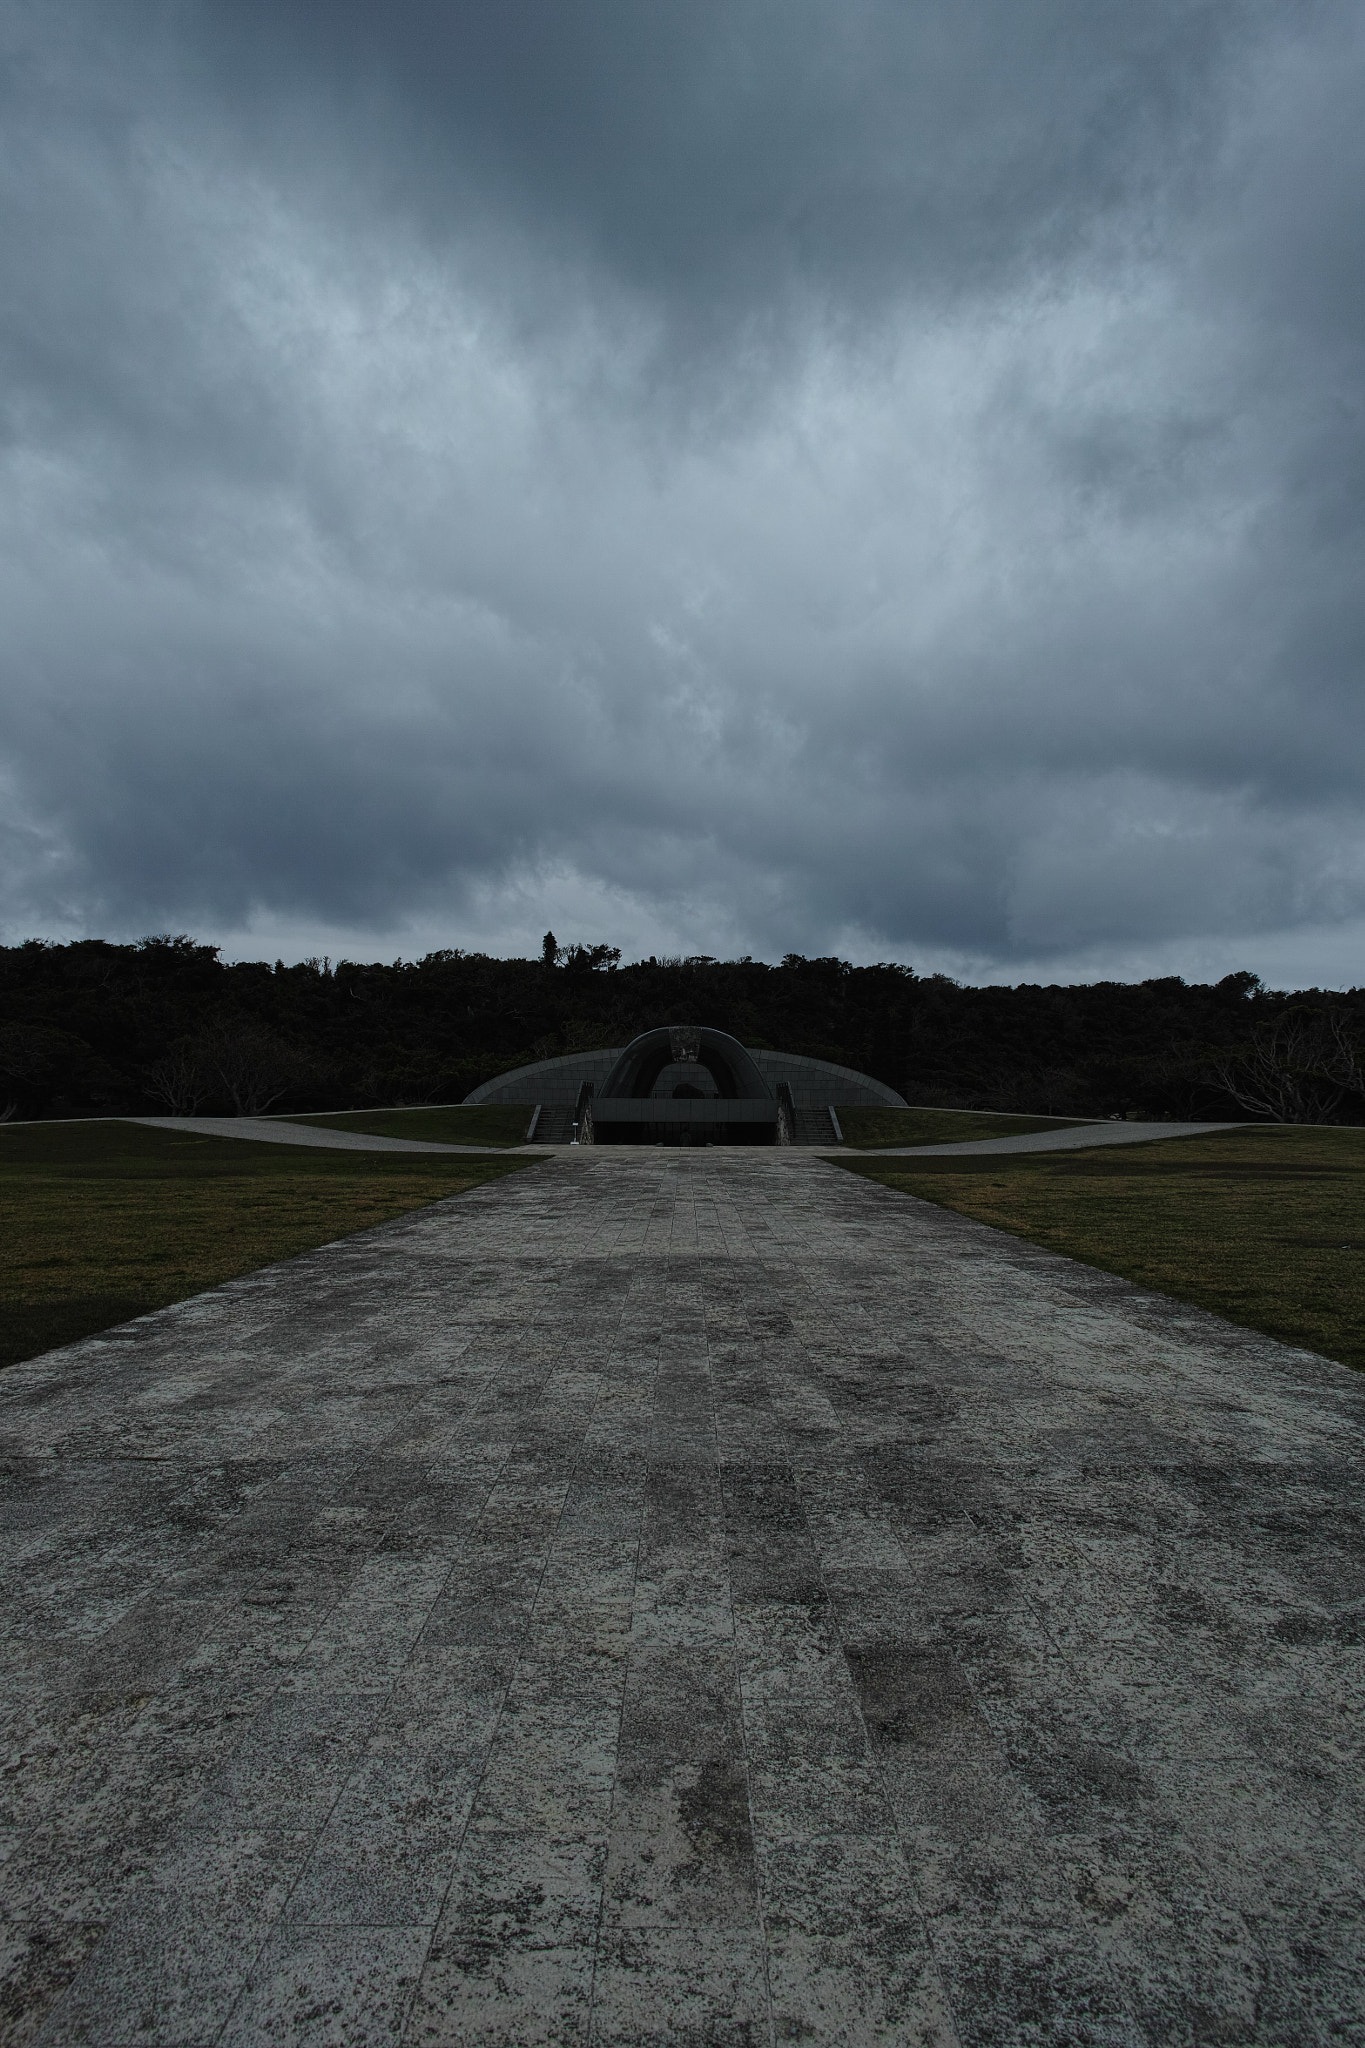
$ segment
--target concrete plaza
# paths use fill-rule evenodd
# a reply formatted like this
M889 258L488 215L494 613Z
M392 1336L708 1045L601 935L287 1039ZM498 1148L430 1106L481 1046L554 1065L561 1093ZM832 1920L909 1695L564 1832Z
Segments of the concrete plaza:
M794 1153L620 1149L575 1152L5 1373L0 1398L8 1493L4 1516L6 1787L1 2038L11 2044L698 2044L1365 2043L1364 1386L1349 1372Z

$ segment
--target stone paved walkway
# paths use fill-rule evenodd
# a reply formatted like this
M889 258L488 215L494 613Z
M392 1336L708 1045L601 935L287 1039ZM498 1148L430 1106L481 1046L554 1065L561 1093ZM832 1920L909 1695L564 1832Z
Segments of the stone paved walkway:
M0 1385L11 1494L4 1514L8 1745L2 2034L7 2043L708 2043L1348 2043L1365 2041L1361 1382L1346 1372L826 1166L763 1153L575 1153L9 1372Z

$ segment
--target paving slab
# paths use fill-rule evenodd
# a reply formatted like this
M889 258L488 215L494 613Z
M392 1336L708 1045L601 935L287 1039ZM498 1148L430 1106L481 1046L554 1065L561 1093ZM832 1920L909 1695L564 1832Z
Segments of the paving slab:
M709 2044L1124 2044L1365 2042L1365 1387L1351 1372L806 1157L630 1149L574 1152L18 1367L0 1379L6 1759L0 1829L0 2037L13 2044Z

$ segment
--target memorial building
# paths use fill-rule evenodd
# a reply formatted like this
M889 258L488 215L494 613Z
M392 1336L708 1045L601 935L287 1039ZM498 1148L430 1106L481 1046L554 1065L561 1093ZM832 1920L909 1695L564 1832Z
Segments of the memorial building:
M512 1070L479 1087L465 1099L469 1104L518 1103L528 1106L530 1142L657 1145L778 1144L828 1144L842 1139L837 1110L848 1105L905 1107L903 1097L881 1082L830 1062L743 1045L731 1035L707 1026L672 1024L646 1031L624 1047L568 1055Z

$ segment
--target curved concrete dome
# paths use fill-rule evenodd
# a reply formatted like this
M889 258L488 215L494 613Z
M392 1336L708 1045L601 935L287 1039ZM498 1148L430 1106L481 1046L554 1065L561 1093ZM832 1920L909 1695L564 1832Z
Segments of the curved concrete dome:
M568 1144L583 1123L596 1127L596 1143L777 1143L780 1102L785 1102L788 1123L798 1144L827 1144L838 1135L835 1105L904 1106L904 1099L889 1085L832 1062L766 1048L745 1048L729 1034L708 1026L656 1026L624 1047L600 1048L559 1056L502 1073L469 1093L467 1102L526 1105L534 1143Z
M681 1069L682 1074L667 1091L673 1098L706 1098L713 1090L700 1083L703 1073L708 1076L719 1099L774 1102L774 1094L746 1049L730 1035L710 1027L668 1025L642 1033L627 1046L595 1091L598 1103L621 1098L639 1100L653 1097L661 1076L670 1068ZM688 1070L695 1070L695 1081Z

